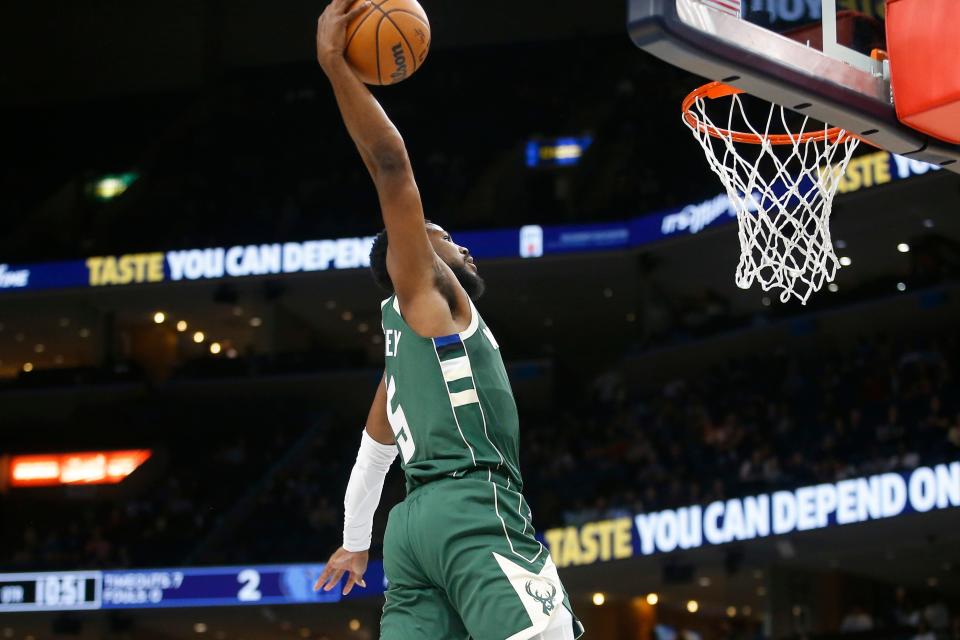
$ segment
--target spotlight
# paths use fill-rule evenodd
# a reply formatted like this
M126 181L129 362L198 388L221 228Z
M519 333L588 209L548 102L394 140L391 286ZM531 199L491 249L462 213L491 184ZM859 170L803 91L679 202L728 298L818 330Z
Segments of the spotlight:
M736 616L737 612L736 607L732 606L728 606L726 610L726 613L728 617L732 618Z
M206 633L208 628L206 624L202 622L199 622L194 624L193 628L196 633L201 634Z
M839 291L839 286L835 283L831 282L828 286L828 290L833 293L835 293Z
M898 282L896 286L897 290L901 292L902 292L906 291L907 285L903 282Z
M361 625L360 621L357 619L351 619L349 622L349 629L352 631L357 631L360 629Z
M199 331L198 331L194 333L193 337L193 341L198 344L199 344L205 341L205 336L203 332Z
M156 324L163 324L166 319L165 313L160 311L159 311L154 314L153 319Z
M689 600L686 605L688 612L692 613L696 613L699 608L699 603L695 600Z
M28 373L32 371L34 367L32 363L28 362L24 363L24 364L22 368L24 372Z
M217 355L221 353L221 347L220 343L216 342L212 342L209 347L211 354Z
M250 326L254 328L257 328L263 325L263 320L259 317L252 317L250 320Z
M899 243L897 246L897 250L901 253L906 253L910 251L910 246L906 243Z
M848 257L846 256L842 256L844 257L840 257L839 261L842 266L846 267L851 265L852 264L852 260Z
M656 605L659 601L658 594L654 593L647 594L646 601L647 603L652 606Z
M594 605L598 606L602 606L605 602L605 594L598 592L593 594L592 599Z
M188 327L188 323L183 320L181 320L177 322L176 327L177 331L182 333L186 331Z

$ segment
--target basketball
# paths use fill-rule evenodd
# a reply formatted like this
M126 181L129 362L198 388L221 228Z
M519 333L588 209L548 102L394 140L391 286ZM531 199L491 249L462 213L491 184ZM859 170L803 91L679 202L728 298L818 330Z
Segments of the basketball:
M373 85L390 85L399 83L412 75L421 67L427 56L431 40L429 21L425 12L417 0L374 0L368 10L357 17L348 25L347 32L346 59L363 82ZM365 0L356 0L351 7L356 6Z

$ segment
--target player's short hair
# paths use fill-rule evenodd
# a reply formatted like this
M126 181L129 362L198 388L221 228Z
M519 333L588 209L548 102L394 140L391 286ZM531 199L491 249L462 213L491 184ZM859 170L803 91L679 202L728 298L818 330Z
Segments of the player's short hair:
M386 229L377 234L371 248L370 257L370 266L373 277L377 285L390 294L396 293L387 268L387 259L388 239ZM435 224L430 219L425 219L425 224Z

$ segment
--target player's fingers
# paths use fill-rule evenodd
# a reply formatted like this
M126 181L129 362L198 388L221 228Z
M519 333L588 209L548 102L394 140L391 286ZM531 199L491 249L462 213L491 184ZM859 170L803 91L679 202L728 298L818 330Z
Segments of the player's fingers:
M353 0L334 0L334 7L340 15L346 13L350 5Z
M346 583L342 592L343 596L349 594L355 584L357 584L362 581L362 577L355 573L351 571L348 576Z
M344 569L337 569L330 578L322 590L326 591L330 591L340 580L344 572Z
M332 567L328 563L325 567L321 574L316 581L314 587L314 591L319 590L332 572Z
M365 12L371 7L371 3L368 1L359 4L347 13L345 18L348 23L361 15Z

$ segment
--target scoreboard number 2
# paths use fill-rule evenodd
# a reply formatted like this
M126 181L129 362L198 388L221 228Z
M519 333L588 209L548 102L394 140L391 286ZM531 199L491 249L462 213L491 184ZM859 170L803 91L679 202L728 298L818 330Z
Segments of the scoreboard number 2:
M261 578L260 574L257 570L251 569L244 569L238 575L237 581L243 585L238 592L238 600L242 602L255 602L261 600L262 594L259 589Z

